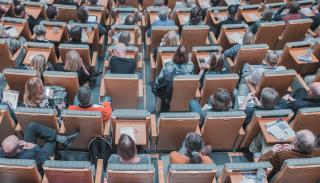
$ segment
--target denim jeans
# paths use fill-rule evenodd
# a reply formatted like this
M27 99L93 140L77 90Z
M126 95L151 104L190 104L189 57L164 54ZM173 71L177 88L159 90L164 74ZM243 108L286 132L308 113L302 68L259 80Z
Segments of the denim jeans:
M195 112L199 114L200 116L200 123L199 126L200 124L200 128L203 124L207 114L207 112L202 110L202 108L198 101L197 101L193 99L189 101L189 108L191 112Z

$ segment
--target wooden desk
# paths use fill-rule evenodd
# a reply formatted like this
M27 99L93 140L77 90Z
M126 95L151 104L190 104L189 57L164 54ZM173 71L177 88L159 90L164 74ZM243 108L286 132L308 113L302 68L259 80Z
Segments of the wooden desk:
M45 28L46 26L46 39L50 41L60 43L62 39L63 34L65 29L65 27L58 27L50 26L46 25Z
M17 35L13 37L15 38L19 38L21 35L24 28L24 24L22 23L5 22L2 24L6 27L11 26L11 27L15 27L17 32Z
M94 16L96 16L97 17L96 22L96 23L100 24L102 19L102 16L103 12L101 11L87 10L89 11L89 15Z
M261 19L261 13L257 10L259 9L254 9L252 10L242 10L242 15L245 21L245 22L249 23L253 23Z
M286 143L290 143L294 140L293 139L289 139L284 141L281 141L277 139L269 133L268 134L267 129L265 125L268 123L272 122L280 118L260 118L259 117L258 121L261 131L265 140L267 144L271 144ZM287 119L285 118L281 118L283 120L287 122Z
M289 50L289 53L292 58L297 66L297 72L302 75L310 74L317 71L318 66L319 62L319 60L313 55L315 54L311 54L312 61L310 62L299 61L298 56L307 54L306 53L308 48L293 48Z
M179 20L179 25L184 25L188 23L189 22L190 12L177 12L178 22Z
M233 35L231 34L237 33L241 35L243 38L244 33L245 35L245 30L243 29L233 29L231 30L227 30L225 31L227 39L229 43L229 44L233 45L235 44L239 44L229 36Z
M33 17L33 18L38 19L42 11L42 6L36 6L26 5L25 8L26 12Z
M218 12L210 12L210 16L214 25L217 25L222 21L226 19L228 15L227 11L220 11Z
M40 54L42 54L45 58L46 61L48 62L48 61L51 51L50 49L42 48L28 48L28 51L24 59L23 64L28 65L32 64L31 63L31 59L32 61L33 56Z

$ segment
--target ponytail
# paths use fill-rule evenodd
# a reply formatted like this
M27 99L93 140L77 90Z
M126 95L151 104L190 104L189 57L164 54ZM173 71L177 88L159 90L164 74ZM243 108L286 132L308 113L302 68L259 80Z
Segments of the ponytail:
M190 163L193 164L201 164L202 163L202 159L200 155L200 152L194 151L191 152Z

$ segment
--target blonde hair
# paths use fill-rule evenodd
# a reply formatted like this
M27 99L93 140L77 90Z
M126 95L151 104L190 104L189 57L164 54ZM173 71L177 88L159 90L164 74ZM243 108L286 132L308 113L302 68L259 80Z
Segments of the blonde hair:
M244 34L243 39L243 45L249 45L254 44L255 40L254 34L252 32L248 31Z
M279 64L279 57L275 52L271 51L269 52L268 52L264 60L264 63L268 65L268 66L275 67Z
M32 69L37 71L37 76L40 77L41 77L41 76L46 69L47 68L47 64L45 58L42 54L36 54L38 55L34 55L31 61L31 65L29 65L33 68Z
M25 85L25 89L23 97L24 104L27 106L33 107L37 107L38 104L40 104L43 98L43 89L44 87L42 81L39 77L32 77L27 81Z
M64 69L68 71L75 72L79 71L81 69L82 65L82 60L79 53L77 51L73 50L72 50L68 52L66 56L65 64Z
M164 36L161 43L161 46L165 46L169 47L172 46L178 46L180 43L178 33L177 35L176 31L172 31L174 30L167 32Z

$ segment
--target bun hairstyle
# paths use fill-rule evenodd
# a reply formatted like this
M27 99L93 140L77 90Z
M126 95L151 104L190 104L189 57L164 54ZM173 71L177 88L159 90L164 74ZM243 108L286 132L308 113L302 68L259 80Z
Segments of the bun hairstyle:
M191 132L192 133L188 133L185 139L185 147L187 151L186 154L190 159L190 162L188 163L195 164L200 164L202 163L201 150L203 149L204 145L203 138L202 140L201 136L195 133Z

